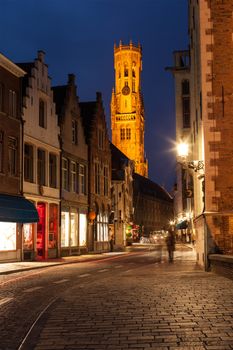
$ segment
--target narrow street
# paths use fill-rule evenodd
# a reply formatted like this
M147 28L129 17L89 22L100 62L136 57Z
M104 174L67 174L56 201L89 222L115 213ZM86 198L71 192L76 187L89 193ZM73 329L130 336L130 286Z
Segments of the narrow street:
M161 263L158 258L159 252L153 248L139 246L124 254L109 254L102 259L12 274L0 276L1 289L0 298L0 350L27 349L47 350L58 349L112 349L174 349L233 349L233 281L211 273L205 273L197 268L192 250L178 245L173 265L168 263L166 251L163 251Z

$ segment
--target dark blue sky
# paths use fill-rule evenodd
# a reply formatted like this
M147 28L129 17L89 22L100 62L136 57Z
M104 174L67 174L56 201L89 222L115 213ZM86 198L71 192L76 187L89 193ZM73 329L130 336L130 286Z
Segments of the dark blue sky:
M0 52L15 62L31 61L37 56L37 50L43 49L46 53L46 62L49 66L49 71L53 85L66 83L68 73L75 73L77 81L78 93L81 101L94 100L96 91L102 91L107 121L110 136L110 102L112 88L114 84L113 51L114 42L119 43L120 39L126 44L131 40L136 44L140 42L143 49L143 56L142 91L144 96L146 125L145 134L145 149L149 164L149 178L170 190L175 180L175 153L171 151L175 137L175 120L173 79L169 72L165 72L164 67L172 64L172 52L177 49L183 49L187 47L187 0L20 0L0 0Z

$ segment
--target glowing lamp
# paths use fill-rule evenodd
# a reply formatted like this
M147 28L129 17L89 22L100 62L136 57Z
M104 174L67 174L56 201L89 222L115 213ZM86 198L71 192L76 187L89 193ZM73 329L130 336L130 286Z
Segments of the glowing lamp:
M178 156L183 158L187 157L189 152L189 148L187 143L182 142L178 144L177 147L177 152Z

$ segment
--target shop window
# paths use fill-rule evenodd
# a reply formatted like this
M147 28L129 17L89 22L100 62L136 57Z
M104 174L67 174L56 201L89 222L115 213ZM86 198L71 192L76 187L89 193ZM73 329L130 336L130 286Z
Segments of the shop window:
M34 224L24 224L23 227L23 249L26 250L33 250L33 240L34 228Z
M87 229L87 219L86 214L79 213L79 245L82 246L86 246L87 242L86 243Z
M37 251L37 256L42 258L45 257L45 235L46 217L46 207L45 203L39 203L37 204L37 208L39 219L39 221L37 225L37 241L36 245Z
M49 231L48 244L48 248L57 248L57 242L58 224L58 206L55 204L50 204L49 207Z
M1 235L0 244L0 251L11 251L16 250L16 225L15 223L5 222L0 222L0 237Z
M3 167L4 151L4 132L2 131L0 131L0 173L3 173Z
M62 211L61 214L61 247L69 247L69 212L67 211Z
M41 185L45 186L46 184L46 155L44 150L40 149L38 149L37 152L37 180L39 185Z
M24 180L29 182L33 182L33 146L28 144L25 144L24 147Z
M96 221L97 229L97 241L101 242L106 241L108 241L108 215L103 212L99 212L97 215L97 223Z
M13 90L9 90L9 115L13 117L17 117L17 95L16 91Z
M49 156L49 186L53 188L56 188L57 184L57 156L54 154L50 153Z
M39 101L39 126L43 128L46 128L46 104L41 98Z
M70 216L70 245L71 247L78 246L78 214L76 213L71 213Z
M17 174L17 139L13 137L8 137L8 170L10 175L12 176L16 176Z
M72 123L72 143L76 145L78 142L78 124L77 120L74 120L73 118Z

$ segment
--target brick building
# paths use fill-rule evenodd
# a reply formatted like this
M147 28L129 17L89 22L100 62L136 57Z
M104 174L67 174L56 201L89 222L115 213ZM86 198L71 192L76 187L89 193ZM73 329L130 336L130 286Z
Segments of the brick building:
M192 178L193 188L193 223L196 240L197 260L200 265L208 267L208 253L221 250L225 254L233 254L233 199L232 195L233 173L233 143L232 139L233 125L233 57L232 42L233 24L232 19L233 1L202 0L198 2L191 0L189 6L190 70L189 76L190 80L190 127L185 142L189 143L189 154L183 162ZM177 143L182 142L179 138L181 134L177 133ZM174 76L178 79L178 73ZM179 65L175 64L175 69Z
M109 250L109 218L111 210L111 193L110 189L111 183L111 153L104 110L101 93L96 93L96 101L80 103L81 115L83 122L86 140L88 147L88 159L89 163L88 174L88 185L89 191L88 195L89 213L89 221L87 242L89 251L105 251Z
M22 156L23 126L21 113L22 111L21 106L22 92L21 88L22 78L26 73L6 57L0 53L0 238L0 261L15 260L23 260L22 243L22 224L25 223L38 221L38 215L33 205L22 196Z

